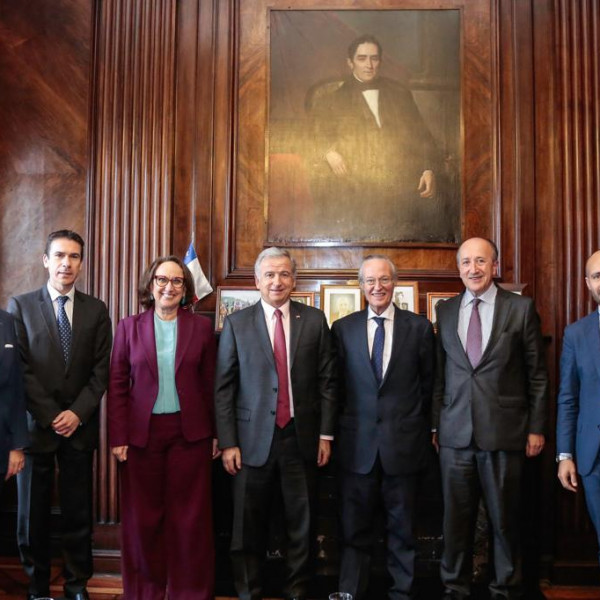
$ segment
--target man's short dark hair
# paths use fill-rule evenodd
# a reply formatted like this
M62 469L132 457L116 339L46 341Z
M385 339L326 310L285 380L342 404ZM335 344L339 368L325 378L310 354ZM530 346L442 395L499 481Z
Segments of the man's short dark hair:
M80 250L81 258L83 261L84 253L84 241L82 237L77 233L71 230L68 230L60 230L50 233L46 240L45 253L46 256L49 256L51 246L53 241L60 239L68 239L74 241L80 245Z
M139 301L143 308L147 309L151 308L154 302L154 297L152 293L152 285L154 281L154 277L159 266L167 262L172 262L178 265L182 269L184 280L184 286L182 304L187 305L193 302L195 294L195 288L194 279L189 269L178 256L174 255L160 257L154 260L150 266L145 270L140 279L138 290Z
M364 34L353 40L348 47L348 57L351 61L354 57L358 48L361 44L368 43L376 45L378 49L379 58L382 59L383 52L382 47L380 43L376 37L371 34Z

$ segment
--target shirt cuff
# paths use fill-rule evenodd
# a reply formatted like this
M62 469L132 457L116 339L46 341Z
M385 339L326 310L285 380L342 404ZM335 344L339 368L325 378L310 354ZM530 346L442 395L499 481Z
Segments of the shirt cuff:
M334 436L328 435L320 435L320 438L321 440L332 441L334 440Z

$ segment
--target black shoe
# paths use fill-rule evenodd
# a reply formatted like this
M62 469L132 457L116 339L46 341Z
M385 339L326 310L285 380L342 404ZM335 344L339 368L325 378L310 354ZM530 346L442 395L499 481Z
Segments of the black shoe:
M70 597L73 600L90 600L89 594L88 593L86 589L83 589L83 590L75 594L74 596Z
M28 593L26 597L27 600L37 600L38 598L49 597L50 597L49 591L48 593Z

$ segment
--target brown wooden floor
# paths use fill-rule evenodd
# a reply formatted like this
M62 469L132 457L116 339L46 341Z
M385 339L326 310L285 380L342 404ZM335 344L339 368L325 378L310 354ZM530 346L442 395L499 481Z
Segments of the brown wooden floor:
M26 592L25 583L26 579L18 562L13 559L3 559L0 563L0 600L23 600ZM546 598L550 600L600 600L600 588L582 587L552 586L548 584L543 584L542 589ZM120 577L105 575L96 577L89 581L88 590L92 600L122 600L122 589ZM62 598L62 589L60 573L58 568L54 568L51 586L51 592L54 598ZM220 597L215 600L235 600L235 598L226 598ZM424 599L428 600L438 600L436 599Z

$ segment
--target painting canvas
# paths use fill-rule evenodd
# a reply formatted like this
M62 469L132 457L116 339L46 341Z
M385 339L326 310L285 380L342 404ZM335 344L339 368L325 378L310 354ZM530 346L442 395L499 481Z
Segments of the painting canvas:
M329 327L337 320L362 309L362 293L359 285L330 285L326 284L321 286L321 308L324 312L326 316Z
M461 121L460 10L270 10L269 15L270 42L267 147L267 239L278 244L327 241L354 244L415 242L436 243L459 243L461 232Z
M418 282L403 282L398 283L394 288L393 301L397 307L404 310L408 310L415 313L419 313L418 298Z
M241 287L219 286L217 290L216 317L215 327L216 331L221 331L226 317L228 315L253 305L260 300L260 291L252 287Z

